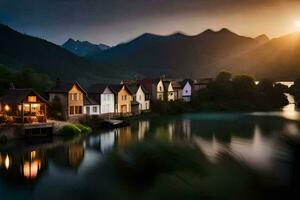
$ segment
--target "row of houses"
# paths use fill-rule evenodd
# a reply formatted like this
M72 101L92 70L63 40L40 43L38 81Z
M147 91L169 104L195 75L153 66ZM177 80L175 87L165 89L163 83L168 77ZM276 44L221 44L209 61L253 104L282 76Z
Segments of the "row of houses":
M78 82L66 82L58 79L53 87L47 91L48 101L32 89L10 89L7 94L0 98L0 115L4 114L11 117L11 121L26 122L46 122L47 109L52 102L59 101L63 110L63 115L65 119L82 115L99 115L114 114L131 115L150 110L152 101L160 100L167 101L174 101L180 99L186 102L190 102L194 91L206 86L211 79L204 79L201 81L185 79L186 80L175 80L159 78L160 79L125 80L118 84L94 84L87 90L82 87Z

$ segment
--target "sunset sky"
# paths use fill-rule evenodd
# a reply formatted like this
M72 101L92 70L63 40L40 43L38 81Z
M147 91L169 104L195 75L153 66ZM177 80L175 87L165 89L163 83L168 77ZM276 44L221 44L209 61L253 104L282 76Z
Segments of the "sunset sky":
M177 31L184 32L191 35L199 33L206 29L210 28L216 30L225 27L239 34L249 36L256 36L262 34L266 34L270 37L277 37L291 32L300 31L300 0L0 0L0 23L4 23L21 32L40 37L59 44L70 38L112 45L127 41L145 32L149 32L159 34L170 34Z

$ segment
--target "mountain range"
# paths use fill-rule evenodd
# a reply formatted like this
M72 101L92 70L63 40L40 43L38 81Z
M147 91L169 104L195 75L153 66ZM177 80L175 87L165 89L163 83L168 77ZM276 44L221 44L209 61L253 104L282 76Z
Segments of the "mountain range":
M87 58L101 64L114 66L116 68L133 71L138 74L154 75L165 74L173 76L187 76L193 78L207 76L211 76L217 72L225 60L232 59L252 50L258 47L261 43L261 41L251 38L238 35L224 28L218 31L207 30L195 36L188 36L181 33L177 33L167 36L163 36L146 33L127 43L121 44L95 55Z
M31 67L54 78L59 77L72 80L73 79L83 80L88 83L106 80L112 81L113 80L118 81L125 78L133 78L137 76L158 76L164 74L171 77L188 77L192 78L207 77L211 77L221 70L228 70L234 73L244 73L251 74L259 78L272 78L276 80L291 80L300 76L300 33L295 33L270 40L265 34L254 38L239 35L225 28L218 31L214 31L209 29L197 35L190 36L179 32L165 36L146 33L130 41L110 48L106 46L102 49L97 45L87 42L77 41L70 39L62 46L34 37L22 34L4 25L0 25L0 64L4 64L17 69L27 66ZM99 48L101 50L93 51L87 50L86 46ZM73 44L79 51L72 53L72 49L69 44Z
M63 45L62 43L62 47L77 55L81 57L87 57L95 55L101 53L102 51L107 49L111 47L110 46L103 44L94 44L87 41L82 41L76 40L76 41L71 38L70 37Z

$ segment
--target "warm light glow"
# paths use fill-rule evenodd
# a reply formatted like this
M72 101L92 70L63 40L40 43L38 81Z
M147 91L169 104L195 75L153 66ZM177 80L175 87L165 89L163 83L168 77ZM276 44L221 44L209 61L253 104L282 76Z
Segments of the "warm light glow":
M35 160L32 162L25 162L23 166L23 175L27 178L32 179L36 178L41 167L41 161L39 160Z
M31 155L31 159L34 159L36 156L36 151L33 151L29 154Z
M298 29L300 30L300 20L298 20L294 22L294 26Z
M4 109L6 110L4 111L9 111L10 109L11 108L7 105L5 105Z
M36 96L28 96L28 102L36 102L37 100Z
M8 155L7 155L5 159L4 164L6 169L9 169L10 165L10 159Z

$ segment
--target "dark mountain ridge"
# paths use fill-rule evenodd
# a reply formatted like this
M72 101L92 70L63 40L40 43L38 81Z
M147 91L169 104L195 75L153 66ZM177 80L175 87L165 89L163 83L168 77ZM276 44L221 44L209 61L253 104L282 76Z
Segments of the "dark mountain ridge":
M88 58L98 63L111 65L117 67L121 70L131 70L138 74L152 75L167 74L174 76L191 76L189 77L209 76L216 72L215 70L222 60L237 56L256 47L260 44L255 39L238 35L224 28L218 31L207 30L197 35L192 36L188 36L181 33L177 33L167 36L163 36L147 33L144 34L126 43L121 44Z
M101 74L103 76L107 75L106 68L98 64L94 64L73 54L59 46L45 40L23 34L16 31L5 25L0 25L0 63L16 69L20 69L26 67L30 67L39 72L47 74L54 79L58 77L71 80L78 79L84 79L86 80L95 78L96 74Z

